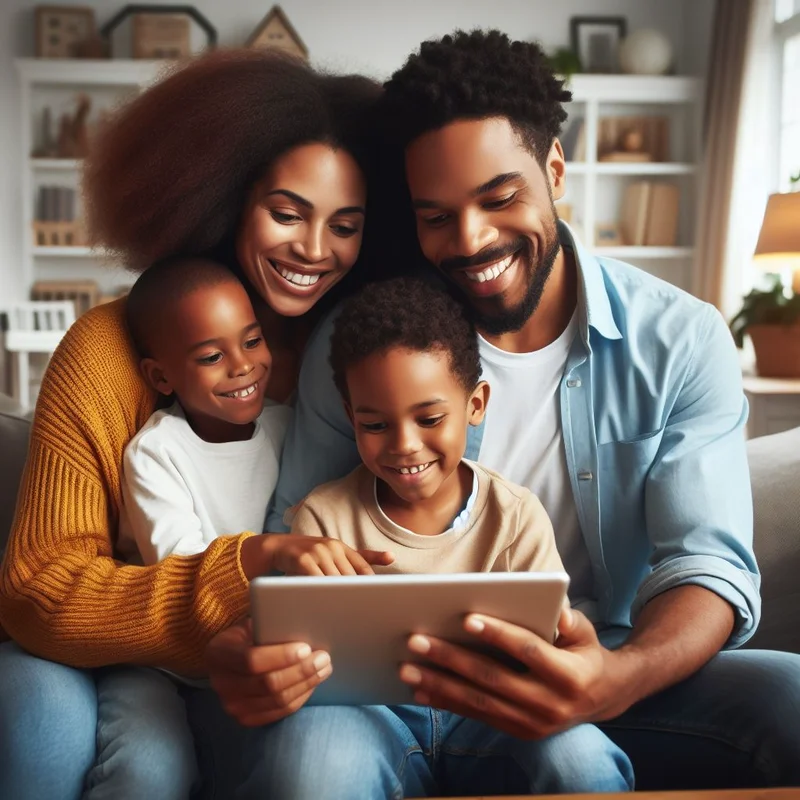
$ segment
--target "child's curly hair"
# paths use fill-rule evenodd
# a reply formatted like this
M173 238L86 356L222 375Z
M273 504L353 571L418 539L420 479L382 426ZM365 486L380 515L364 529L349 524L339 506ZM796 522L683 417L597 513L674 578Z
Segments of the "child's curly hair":
M346 302L335 322L331 342L330 360L337 388L346 401L349 397L346 379L347 368L374 354L397 348L415 352L440 352L446 355L452 373L469 393L480 382L481 368L477 332L461 304L443 290L419 278L402 277L368 285Z
M571 100L571 94L563 88L564 82L556 78L543 50L535 43L510 40L507 35L496 30L463 32L459 30L438 40L426 41L384 85L385 91L381 104L386 133L402 149L419 136L459 119L507 118L533 155L543 163L567 116L562 104Z
M93 142L83 175L87 217L92 241L116 253L131 269L139 270L170 256L208 254L234 236L251 189L277 157L296 146L320 142L348 151L368 176L371 167L376 103L382 91L379 83L358 75L331 75L318 72L298 60L275 51L234 49L213 51L176 68L169 75L116 113Z

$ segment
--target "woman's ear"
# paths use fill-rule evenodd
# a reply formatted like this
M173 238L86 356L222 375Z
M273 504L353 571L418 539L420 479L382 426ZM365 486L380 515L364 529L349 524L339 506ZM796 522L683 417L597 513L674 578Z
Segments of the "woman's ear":
M468 423L473 426L478 426L483 422L490 395L490 389L489 384L485 381L481 381L471 394L468 400L467 412L468 416Z
M140 371L148 385L158 392L166 396L173 394L174 390L170 383L167 379L161 366L155 359L149 358L143 358L140 363Z

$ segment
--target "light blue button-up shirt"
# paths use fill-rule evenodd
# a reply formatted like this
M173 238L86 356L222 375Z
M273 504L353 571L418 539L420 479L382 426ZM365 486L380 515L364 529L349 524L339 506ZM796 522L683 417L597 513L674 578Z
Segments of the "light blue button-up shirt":
M736 613L736 627L726 646L736 647L752 636L760 616L759 575L752 549L752 503L743 429L747 416L738 357L726 324L716 309L667 283L617 260L594 257L574 240L568 227L558 224L563 245L574 249L579 273L579 334L572 345L560 387L561 418L568 470L582 532L591 559L601 638L610 647L622 641L643 605L658 594L681 585L700 585L729 601ZM310 341L300 375L297 407L286 441L278 484L266 529L284 532L283 513L319 484L344 476L360 463L352 429L333 381L328 355L334 313L323 322ZM479 461L483 427L470 429L466 457ZM503 413L490 403L487 414Z

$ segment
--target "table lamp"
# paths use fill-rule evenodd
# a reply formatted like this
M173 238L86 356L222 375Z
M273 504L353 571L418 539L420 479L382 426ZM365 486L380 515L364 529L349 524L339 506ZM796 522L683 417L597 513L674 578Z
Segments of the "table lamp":
M758 266L773 272L779 272L788 268L792 269L792 291L796 294L800 294L800 192L773 194L769 197L754 255L754 259Z
M788 269L792 270L792 292L800 297L800 192L780 194L773 194L769 197L754 255L754 261L760 267L772 272L780 273ZM761 324L749 325L747 329L755 350L757 373L763 377L790 378L800 377L800 321L789 324Z

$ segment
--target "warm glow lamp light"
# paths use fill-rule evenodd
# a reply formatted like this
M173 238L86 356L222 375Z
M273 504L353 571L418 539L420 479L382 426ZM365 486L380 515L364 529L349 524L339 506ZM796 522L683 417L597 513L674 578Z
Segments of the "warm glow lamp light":
M769 197L755 251L754 258L758 266L773 272L781 272L786 269L792 269L792 289L795 294L800 294L800 192L774 194Z

